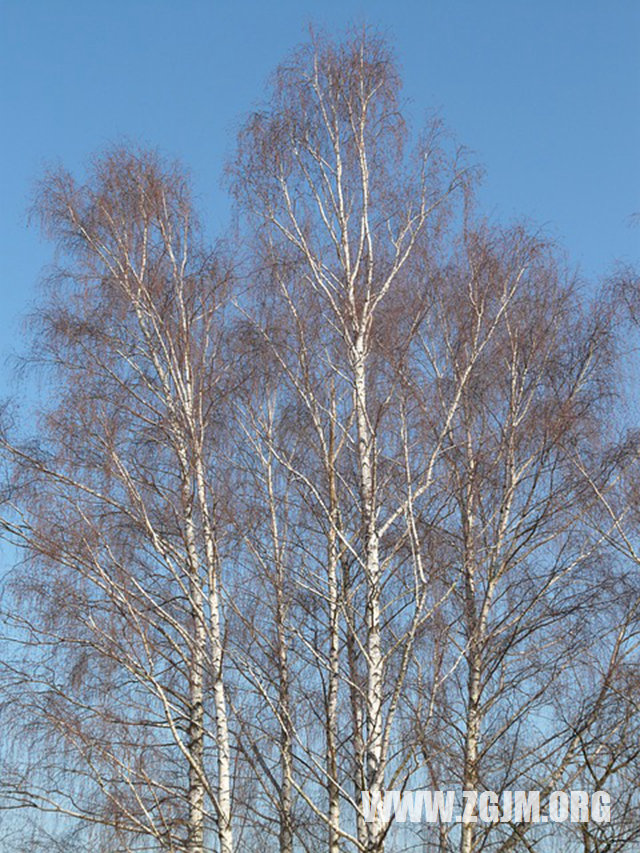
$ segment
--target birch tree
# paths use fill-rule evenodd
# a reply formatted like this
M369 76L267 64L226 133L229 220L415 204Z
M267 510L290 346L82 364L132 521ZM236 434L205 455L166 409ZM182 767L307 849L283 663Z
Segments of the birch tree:
M202 853L213 820L221 852L231 852L231 766L223 665L223 619L219 587L223 551L216 507L225 480L217 452L224 440L224 403L228 380L222 331L229 278L223 262L204 249L185 179L176 166L164 164L152 153L117 149L96 160L84 185L62 170L48 175L39 188L35 210L60 250L59 266L47 283L47 304L38 317L35 357L44 364L56 387L41 414L38 444L19 443L5 434L2 447L11 472L9 529L15 543L26 551L27 567L15 575L14 592L23 609L13 614L19 636L26 637L30 660L14 666L15 700L31 730L41 732L54 753L16 797L108 828L122 849L137 849L140 836L152 837L159 849Z
M121 147L96 157L82 182L56 169L39 186L35 210L58 253L37 312L32 355L47 382L33 431L3 413L3 533L20 556L2 597L9 650L0 672L0 712L9 744L1 756L3 805L39 815L30 824L35 848L202 853L245 851L390 853L421 844L440 853L548 849L621 850L638 838L637 797L624 793L637 778L637 436L613 437L608 413L619 405L612 311L601 301L590 306L552 245L523 226L500 227L482 220L474 196L476 173L436 119L416 136L404 122L399 73L385 42L366 28L338 42L315 35L275 71L266 102L243 123L228 175L239 214L232 247L206 247L183 170L151 152ZM366 802L388 789L542 790L544 806L551 789L613 785L625 801L625 819L617 826L550 827L519 822L402 828Z
M356 751L354 797L362 790L379 791L384 788L394 717L416 634L427 609L428 595L416 560L411 569L418 581L412 612L399 637L384 636L383 589L390 589L398 548L391 545L381 560L380 537L410 515L410 495L384 507L382 455L392 430L400 428L391 403L395 389L384 386L383 357L378 346L388 302L399 308L408 292L408 272L416 247L432 239L435 248L451 207L451 199L466 188L467 174L454 157L448 161L438 138L438 124L431 126L413 160L403 153L405 129L399 113L397 73L383 44L366 32L339 46L316 40L277 71L270 103L248 121L240 139L238 159L232 169L234 190L258 231L257 249L271 273L270 280L296 337L297 356L279 356L321 443L329 495L320 498L331 542L329 566L336 566L336 544L344 551L343 567L350 565L351 578L342 578L347 648L351 647L352 745ZM378 817L365 824L360 813L353 842L366 851L382 850L386 828ZM354 476L350 481L340 471L342 499L335 494L335 464L330 447L346 441ZM413 298L398 321L410 338L416 331L407 314L419 304ZM398 658L396 689L384 682L394 656ZM322 387L311 387L308 377L324 376ZM337 838L337 810L334 805L331 832ZM336 586L335 569L329 568L329 589ZM273 335L259 322L268 343ZM417 488L421 495L429 486L425 481ZM337 519L354 526L347 531ZM327 659L336 660L334 646Z
M551 249L518 229L505 234L495 230L469 234L468 264L476 271L467 296L451 314L452 338L464 352L474 334L461 332L458 324L481 315L480 324L498 320L498 327L463 392L461 405L454 419L447 462L451 475L454 526L449 528L459 580L446 609L452 647L461 651L464 661L445 690L459 689L464 697L460 722L455 725L461 740L460 784L463 790L548 789L552 779L557 784L575 757L572 749L552 755L568 733L566 721L539 721L540 709L548 705L567 668L584 658L596 627L595 615L609 597L602 582L607 565L600 538L588 521L593 499L575 464L580 447L595 455L604 445L604 406L612 397L607 332L599 318L585 314ZM460 851L468 853L482 845L479 835L496 831L469 823L462 825ZM587 717L578 724L570 713L568 726L587 725ZM450 358L464 365L464 357L457 350ZM505 305L501 293L511 289L512 298Z

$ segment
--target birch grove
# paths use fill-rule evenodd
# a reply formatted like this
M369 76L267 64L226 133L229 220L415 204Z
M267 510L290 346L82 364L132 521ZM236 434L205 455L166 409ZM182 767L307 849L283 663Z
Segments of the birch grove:
M630 850L640 836L639 758L637 434L623 422L621 294L629 307L639 292L632 274L595 296L584 291L553 243L523 224L499 225L483 218L475 195L480 172L437 119L415 134L403 116L400 76L387 43L366 28L336 41L316 34L275 70L264 102L243 122L226 177L236 208L235 229L212 248L206 243L184 169L151 151L123 145L96 156L81 181L60 168L44 176L33 210L57 252L32 323L31 359L45 381L37 413L17 403L2 410L2 531L16 565L5 574L2 602L0 837L8 850L335 853ZM515 816L499 822L401 823L378 808L367 814L366 799L390 791L540 791L544 808L553 790L610 790L618 802L609 825L527 824Z

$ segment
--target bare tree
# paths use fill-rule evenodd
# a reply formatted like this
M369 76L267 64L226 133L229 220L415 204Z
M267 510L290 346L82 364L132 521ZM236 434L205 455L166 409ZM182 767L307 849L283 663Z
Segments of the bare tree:
M452 666L460 653L463 659L445 689L449 728L453 722L456 731L453 780L464 790L548 789L550 778L559 779L574 751L557 750L577 722L571 714L543 723L539 716L571 661L582 657L597 630L595 615L607 598L600 536L589 524L593 497L576 467L576 455L585 447L594 455L604 442L603 404L611 399L608 345L600 320L583 314L575 292L549 248L519 228L501 235L497 230L468 233L468 288L451 307L449 356L454 371L465 364L478 325L497 322L496 330L463 391L462 402L451 425L450 450L446 456L452 502L446 533L457 585L445 608ZM497 832L465 822L461 829L460 851L467 853L482 846L481 835Z
M607 412L616 405L613 311L601 301L590 307L550 244L524 227L499 228L480 219L473 198L475 174L435 120L411 147L402 114L399 75L385 42L364 28L338 43L316 35L275 72L267 102L243 124L229 178L240 213L235 255L205 246L182 170L149 152L119 148L95 159L83 184L61 170L45 177L35 207L59 254L35 327L33 356L51 381L32 441L7 424L0 439L6 476L2 519L6 537L22 554L3 595L9 650L2 671L0 712L11 736L3 756L3 796L8 808L38 809L32 844L72 849L235 853L241 850L381 853L421 844L440 853L548 849L558 840L584 852L621 851L638 837L637 800L627 789L637 778L637 439L611 447ZM364 794L420 788L551 790L574 785L615 787L625 804L625 819L614 826L551 827L506 820L498 824L402 828L366 804Z
M52 762L18 798L111 827L123 849L134 849L136 835L150 835L162 849L202 853L208 819L214 815L221 852L231 851L230 755L223 667L223 634L220 598L221 544L216 507L221 473L215 453L224 435L224 400L228 378L221 335L228 275L222 263L202 248L186 182L177 167L164 165L154 154L117 149L94 162L87 184L79 185L65 172L51 173L40 186L35 209L66 261L48 281L48 304L38 318L36 357L47 365L56 384L56 395L42 415L39 445L18 444L4 436L3 449L11 471L11 535L28 557L27 567L14 575L14 595L38 615L32 620L24 608L12 618L34 655L23 673L14 672L27 723L43 731L53 748ZM207 741L215 743L217 772L212 772Z
M453 196L466 189L466 172L454 159L447 163L436 123L429 130L412 162L403 153L404 127L398 111L398 77L384 45L366 31L340 47L317 39L277 72L270 104L250 119L241 135L238 158L233 170L235 192L258 227L257 249L268 275L271 298L280 303L278 318L292 329L286 352L274 331L260 319L257 324L274 350L316 436L323 484L294 460L281 459L305 486L323 515L328 538L328 603L332 629L325 659L331 670L327 753L332 756L331 734L335 729L335 698L338 670L336 570L340 562L351 713L355 806L361 790L383 790L395 717L414 642L429 611L430 594L412 524L413 502L427 491L446 429L432 450L431 463L419 485L405 480L402 493L391 496L385 458L390 434L400 426L394 383L385 388L385 358L378 342L388 325L389 303L393 303L406 340L397 342L407 350L419 327L410 316L424 308L408 286L409 269L416 249L432 240L434 257ZM393 605L382 600L385 588L392 597L392 581L414 544L417 548L409 558L411 585L404 595L412 600L413 616L406 619L404 606L393 628L384 612ZM350 840L368 852L382 849L386 828L378 817L365 823L358 805L357 832ZM332 793L330 832L335 846L339 835L335 769L327 771ZM381 558L380 541L387 531L390 539ZM384 682L392 671L397 679L392 689ZM336 464L335 445L340 446L344 462ZM451 401L450 417L460 401L459 395Z

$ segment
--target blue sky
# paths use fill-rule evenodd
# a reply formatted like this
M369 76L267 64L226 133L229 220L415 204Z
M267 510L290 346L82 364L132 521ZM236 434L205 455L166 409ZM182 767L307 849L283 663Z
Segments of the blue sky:
M438 109L460 142L470 147L487 172L481 195L484 208L500 221L524 216L558 238L583 274L594 281L608 272L616 259L640 263L640 227L629 220L640 208L640 3L636 0L383 0L328 0L323 3L288 0L226 2L211 0L0 0L0 389L7 389L4 357L19 344L20 319L32 304L40 271L53 253L34 228L25 226L31 188L47 162L59 162L78 172L92 152L122 139L151 144L189 166L210 234L224 228L227 208L220 178L240 120L261 99L268 74L306 34L309 22L336 32L351 22L370 22L389 37L400 62L412 119L418 124L428 110Z

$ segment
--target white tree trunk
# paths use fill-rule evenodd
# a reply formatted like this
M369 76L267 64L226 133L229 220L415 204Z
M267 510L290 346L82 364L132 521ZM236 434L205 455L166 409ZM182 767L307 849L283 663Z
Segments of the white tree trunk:
M364 539L363 565L366 585L366 743L365 781L370 791L383 790L385 778L383 759L383 667L380 618L380 574L375 487L374 438L367 411L366 358L363 333L359 333L354 346L352 355L353 361L360 484L361 516ZM384 825L381 817L377 811L370 823L366 823L368 853L382 853Z

